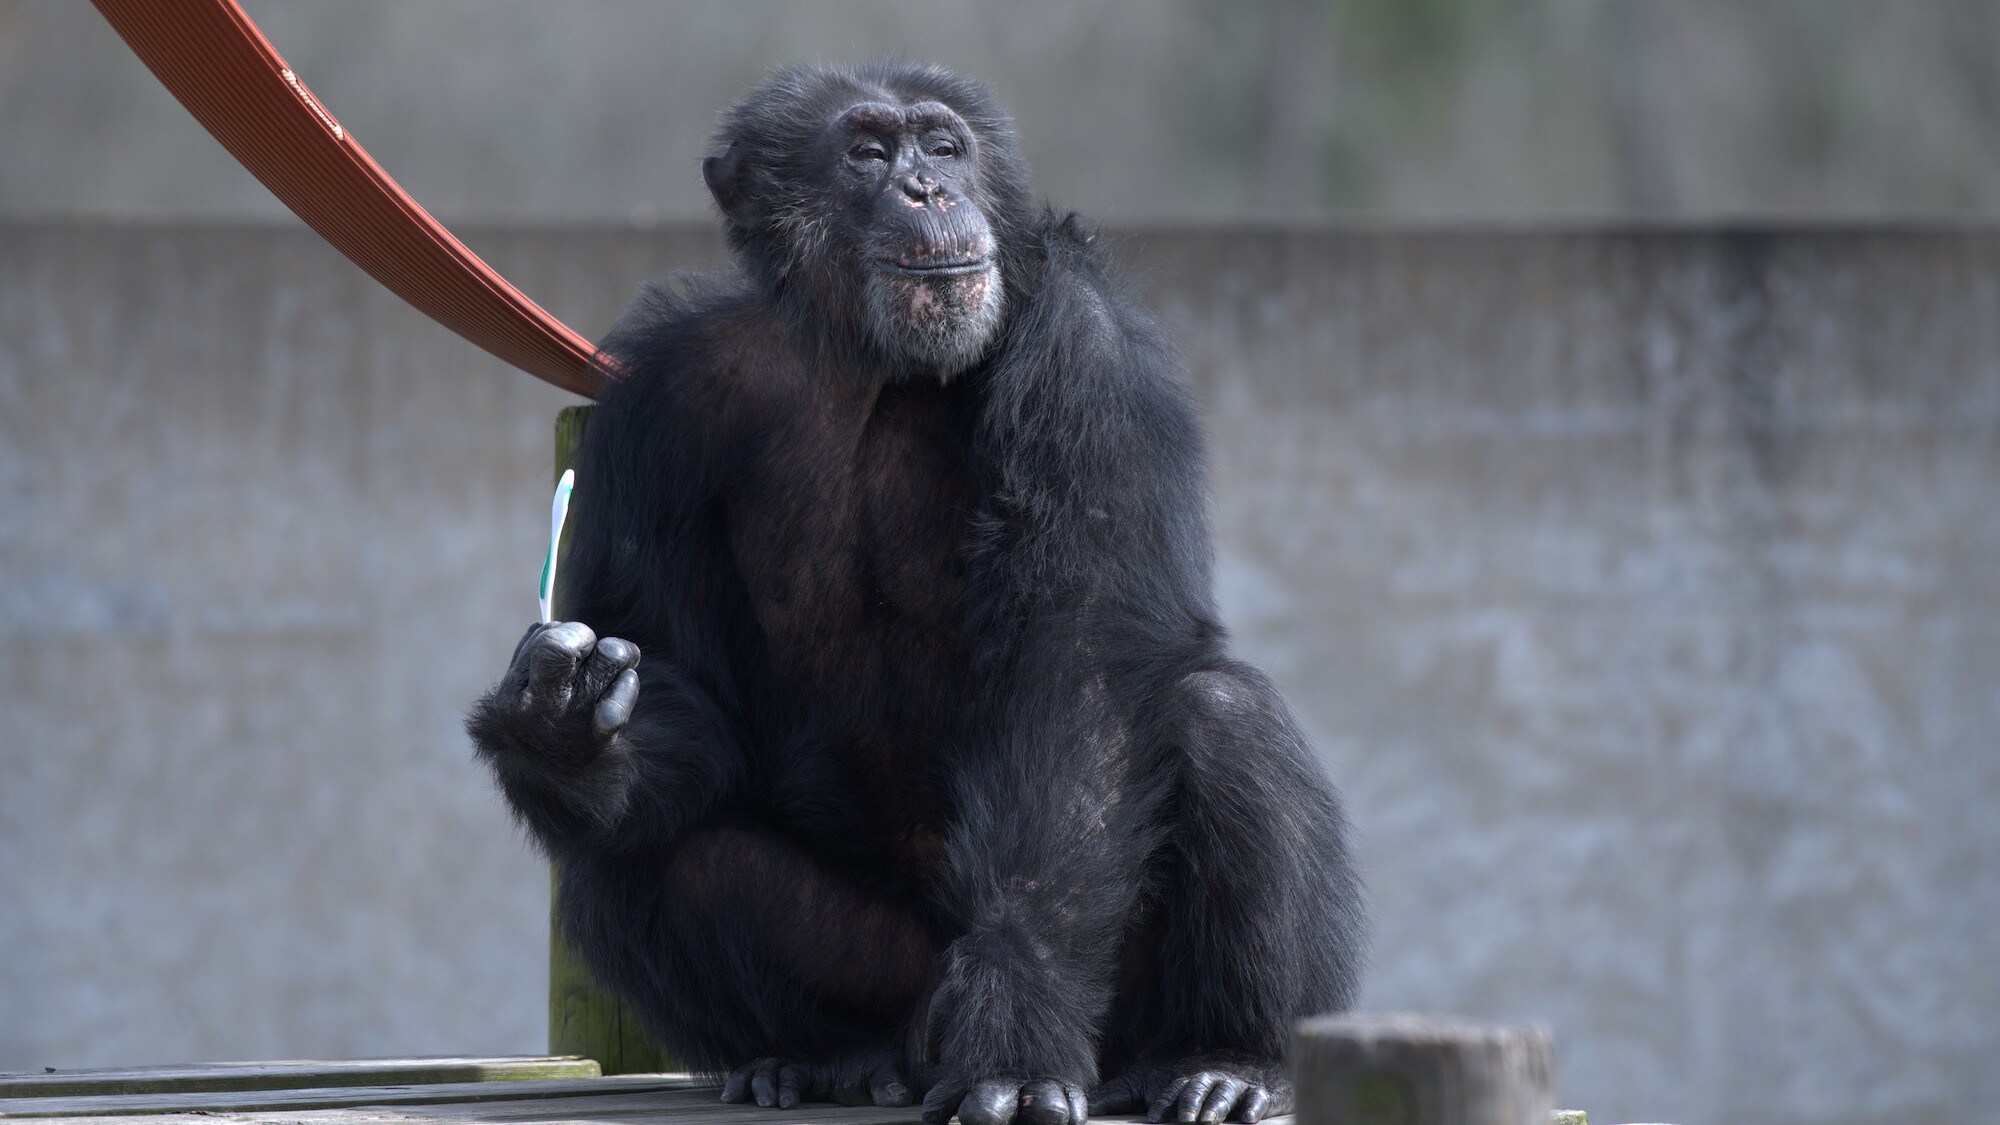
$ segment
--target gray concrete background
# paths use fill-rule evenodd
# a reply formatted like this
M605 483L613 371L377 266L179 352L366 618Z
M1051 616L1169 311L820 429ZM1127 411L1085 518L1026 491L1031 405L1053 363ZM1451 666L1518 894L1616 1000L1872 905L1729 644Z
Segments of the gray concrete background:
M1183 344L1212 429L1223 602L1243 649L1286 687L1351 801L1379 928L1365 1003L1547 1021L1558 1034L1562 1099L1606 1120L1979 1123L2000 1099L2000 816L2000 235L1885 228L1726 234L1134 233L1118 247ZM530 617L544 531L550 421L567 397L503 367L407 310L302 229L0 223L0 1069L222 1058L539 1050L543 1043L545 874L505 817L456 724ZM499 270L585 332L599 331L642 277L720 258L705 228L466 230Z
M2000 216L2000 5L1991 0L1015 0L687 0L665 5L583 0L244 0L279 50L354 135L431 210L451 221L706 220L709 208L694 158L716 115L774 65L901 54L942 62L989 82L1016 115L1040 188L1067 205L1115 221L1507 221L1577 218ZM0 0L0 216L283 217L281 207L211 141L79 0Z

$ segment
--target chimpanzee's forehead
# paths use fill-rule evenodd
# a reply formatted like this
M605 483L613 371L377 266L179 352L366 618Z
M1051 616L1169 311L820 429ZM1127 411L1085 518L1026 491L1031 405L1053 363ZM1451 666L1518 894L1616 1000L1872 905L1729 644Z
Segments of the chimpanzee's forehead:
M883 100L870 99L855 103L836 115L828 124L836 131L865 130L889 134L937 129L957 131L965 128L965 123L959 114L943 103L928 98L902 105Z

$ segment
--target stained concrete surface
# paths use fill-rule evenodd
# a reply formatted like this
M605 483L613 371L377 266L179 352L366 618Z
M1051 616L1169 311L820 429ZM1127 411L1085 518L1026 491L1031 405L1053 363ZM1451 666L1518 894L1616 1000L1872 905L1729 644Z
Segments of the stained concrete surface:
M1396 219L1445 222L1596 218L2000 216L2000 7L1987 0L1285 0L1251 4L1217 0L943 0L682 0L668 5L532 0L245 0L244 6L327 110L427 207L451 221L705 221L712 206L693 159L721 112L774 66L898 56L935 61L989 83L1016 119L1038 186L1065 203L1111 221ZM0 153L0 217L287 218L283 206L212 143L89 6L70 0L0 0Z
M1547 1021L1557 1033L1562 1098L1604 1120L1971 1123L2000 1099L2000 816L2000 235L1886 228L1868 231L1442 234L1147 231L1118 245L1184 349L1210 419L1222 598L1243 650L1285 686L1351 801L1378 927L1365 1003ZM0 225L0 1069L221 1058L536 1051L543 1046L545 876L469 756L457 721L534 611L556 392L505 368L408 311L304 231L288 228ZM705 230L471 230L467 236L500 270L585 332L599 332L641 277L721 257Z

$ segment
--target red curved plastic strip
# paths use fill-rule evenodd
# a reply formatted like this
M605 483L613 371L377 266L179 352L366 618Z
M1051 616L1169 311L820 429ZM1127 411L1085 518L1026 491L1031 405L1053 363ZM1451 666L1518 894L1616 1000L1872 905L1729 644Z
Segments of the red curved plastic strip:
M426 315L495 356L551 384L592 398L616 369L586 340L522 294L448 232L391 178L313 96L234 0L92 0L96 7L159 80L227 150L306 223L355 264Z

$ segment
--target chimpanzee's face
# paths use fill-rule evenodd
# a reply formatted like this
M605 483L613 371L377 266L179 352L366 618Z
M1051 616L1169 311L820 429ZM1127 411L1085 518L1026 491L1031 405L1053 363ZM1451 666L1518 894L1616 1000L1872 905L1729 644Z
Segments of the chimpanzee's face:
M957 113L934 100L900 106L864 100L837 114L828 124L820 148L833 166L840 211L857 234L853 246L872 333L887 352L947 377L975 363L996 333L1001 320L1002 286L992 228L975 202L979 155L977 139Z
M858 359L868 352L886 363L888 377L950 377L979 363L1003 328L1003 267L1021 248L1001 245L1001 233L1027 226L1025 178L1005 116L983 102L983 93L938 70L897 71L886 83L870 73L785 72L729 113L702 170L740 260L807 331L806 344L823 354L827 345Z

